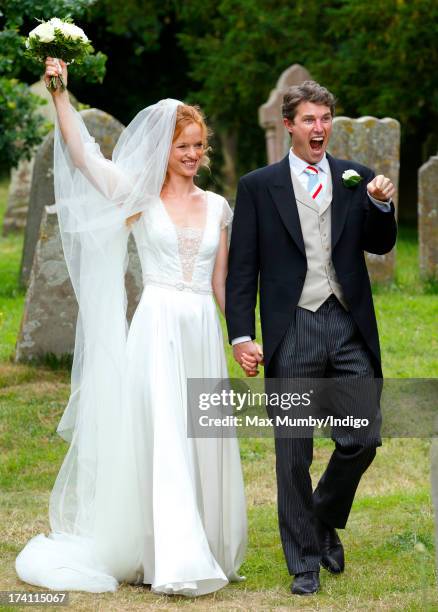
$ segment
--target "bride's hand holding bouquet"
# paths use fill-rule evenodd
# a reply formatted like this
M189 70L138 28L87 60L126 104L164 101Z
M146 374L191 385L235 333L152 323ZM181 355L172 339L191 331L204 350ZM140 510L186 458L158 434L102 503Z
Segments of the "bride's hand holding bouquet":
M68 81L68 73L67 64L63 60L59 60L56 58L46 57L45 62L45 69L44 80L47 88L54 97L66 90ZM63 87L52 88L51 84L58 79L63 83Z
M67 71L66 65L73 63L81 64L88 55L92 54L94 50L84 31L69 20L61 20L56 17L46 22L42 22L30 32L26 42L26 55L30 58L46 64L46 72L45 76L46 86L52 93L58 90L64 91L66 87Z

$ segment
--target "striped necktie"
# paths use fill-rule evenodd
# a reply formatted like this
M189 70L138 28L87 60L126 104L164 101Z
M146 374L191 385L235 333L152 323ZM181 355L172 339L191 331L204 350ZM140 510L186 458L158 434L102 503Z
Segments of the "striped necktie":
M319 177L319 171L317 166L308 165L303 171L308 175L308 180L307 189L313 199L316 200L322 189L322 184Z

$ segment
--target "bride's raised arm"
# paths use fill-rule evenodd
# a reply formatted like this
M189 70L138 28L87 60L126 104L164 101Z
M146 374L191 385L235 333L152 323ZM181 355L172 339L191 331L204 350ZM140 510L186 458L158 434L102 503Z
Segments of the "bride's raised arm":
M166 173L176 118L176 109L182 102L172 99L165 99L140 111L123 131L113 151L112 160L107 160L102 154L98 145L90 135L80 115L70 104L67 91L55 90L52 94L57 113L59 130L55 130L55 193L58 205L62 200L77 215L79 207L76 203L80 200L85 210L79 214L81 218L86 218L88 229L90 220L99 217L98 226L103 227L108 226L108 221L120 223L145 210L151 200L159 196ZM47 85L50 78L62 74L65 84L67 81L67 68L65 63L52 58L47 58L45 78ZM75 222L76 230L82 228L83 224Z
M71 158L74 165L79 168L84 167L85 163L83 145L76 124L72 116L71 107L67 90L62 91L60 88L55 90L49 89L54 103L57 114L59 127L64 141L68 147ZM64 61L51 58L47 58L44 79L47 87L51 77L61 75L66 86L68 80L67 67Z
M67 90L50 90L57 114L59 128L63 141L67 148L72 165L79 170L98 191L106 198L121 204L125 201L130 191L133 187L133 182L127 174L122 172L114 163L103 156L99 147L88 133L79 115L71 106ZM47 85L51 77L61 75L66 86L68 80L67 65L61 60L46 58L46 69L44 79Z

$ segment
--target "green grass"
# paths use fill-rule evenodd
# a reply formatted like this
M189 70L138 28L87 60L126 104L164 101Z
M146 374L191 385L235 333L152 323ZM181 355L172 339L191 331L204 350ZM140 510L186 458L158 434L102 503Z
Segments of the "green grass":
M425 439L387 439L360 484L348 525L342 536L346 548L347 570L341 578L322 572L322 591L316 598L292 599L288 591L289 581L279 538L276 513L275 462L272 438L244 439L240 440L250 527L248 552L242 571L247 577L245 582L231 585L215 594L194 601L181 598L158 597L142 587L122 586L116 594L71 594L73 610L139 610L143 609L178 610L182 608L197 610L266 610L295 608L305 610L438 610L434 571L433 515L430 494L430 441ZM69 374L67 370L13 364L14 346L23 308L24 294L16 288L22 244L20 235L0 239L0 589L33 590L16 579L13 561L26 541L35 534L49 531L47 511L49 494L67 446L54 432L69 395ZM416 234L411 228L401 228L398 246L396 279L391 286L375 288L375 302L380 331L385 376L390 377L438 377L436 326L438 298L433 284L421 282L418 275ZM333 446L329 439L317 439L311 476L315 483L328 461ZM231 376L240 377L240 370L226 347ZM6 182L0 182L0 221L6 195Z
M391 378L407 378L438 377L438 336L437 332L438 310L438 284L421 281L418 268L418 242L415 227L400 227L397 246L395 280L388 286L373 286L373 292L381 344L384 375Z
M23 236L19 234L11 234L6 238L0 237L0 362L12 357L18 330L20 324L24 299L24 292L18 288L18 275L21 258ZM0 234L3 227L3 219L5 210L8 185L7 180L1 180L0 185Z

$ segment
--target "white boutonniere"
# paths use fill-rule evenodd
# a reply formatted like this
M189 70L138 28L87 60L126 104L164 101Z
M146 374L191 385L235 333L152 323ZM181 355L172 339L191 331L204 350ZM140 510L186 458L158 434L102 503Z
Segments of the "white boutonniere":
M350 188L356 187L363 179L364 178L355 171L356 170L350 169L343 172L342 177L343 184L347 187Z

